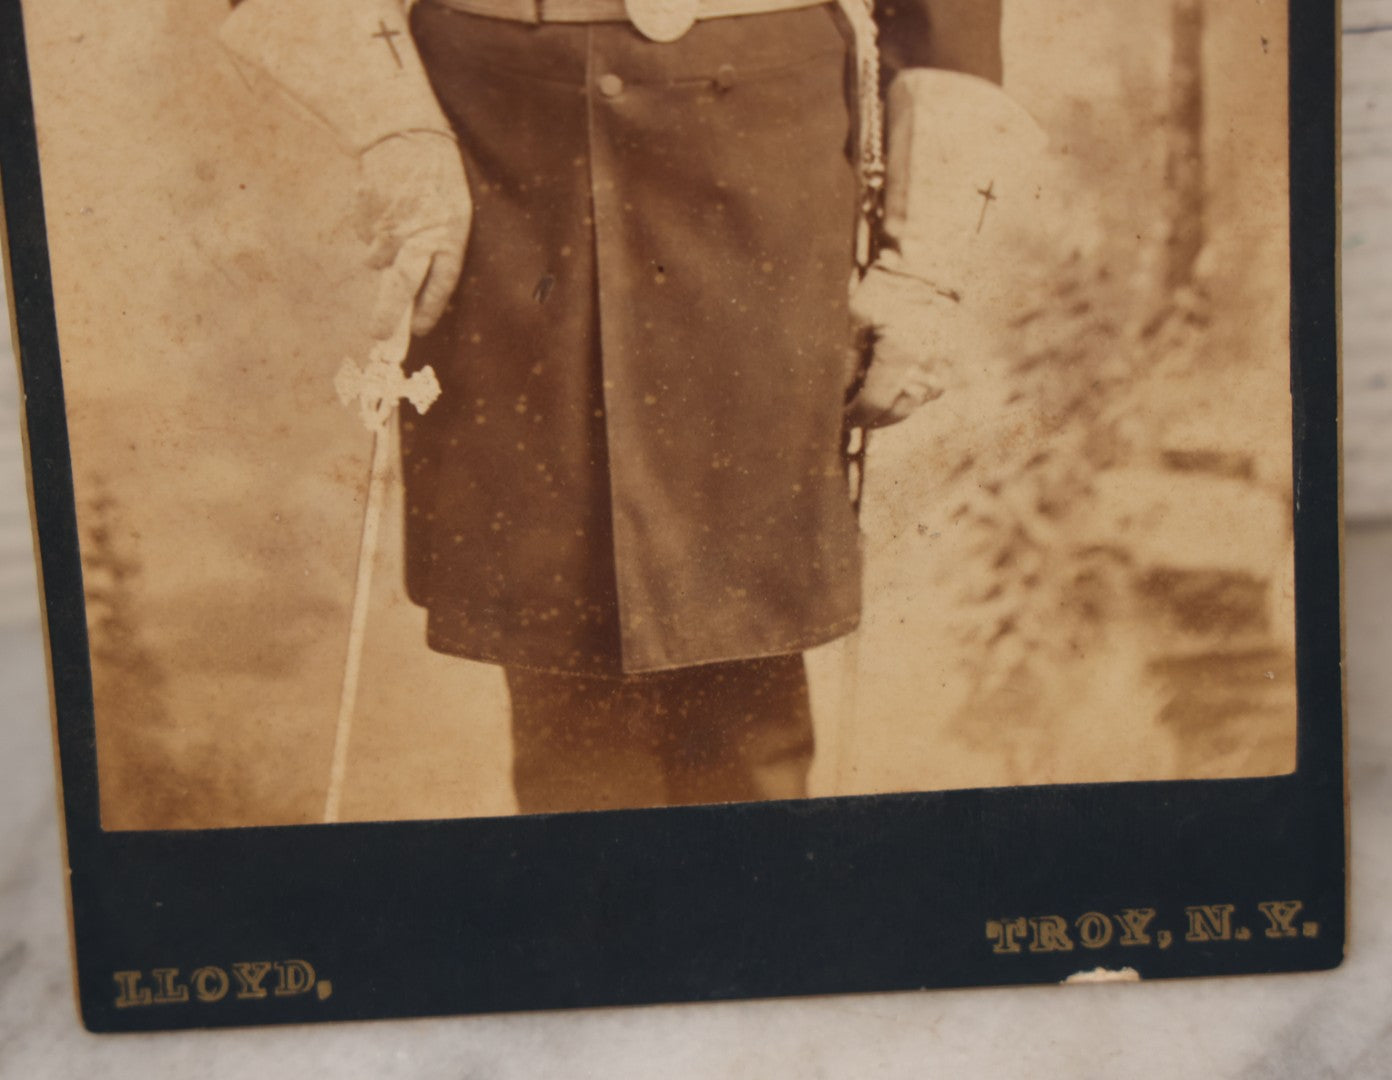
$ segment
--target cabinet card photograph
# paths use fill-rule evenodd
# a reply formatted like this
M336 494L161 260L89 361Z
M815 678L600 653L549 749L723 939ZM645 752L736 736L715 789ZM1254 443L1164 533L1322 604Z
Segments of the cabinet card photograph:
M105 1029L1053 979L1096 965L1172 974L1325 966L1342 947L1333 114L1335 10L1314 0L663 0L4 0L6 221L67 810L83 1019ZM194 917L234 849L264 886L251 917L215 927ZM490 914L452 928L466 976L433 971L415 997L399 989L449 905ZM895 876L942 906L917 917L943 934L890 963L909 911L885 914ZM713 899L729 916L704 962L685 906ZM753 934L812 891L821 897L753 951L731 927L744 911ZM140 859L171 881L168 914L132 899ZM558 922L541 914L561 882L597 906ZM1293 821L1235 857L1228 842L1275 813ZM1165 809L1187 799L1195 822L1164 852ZM389 935L368 945L353 910L391 911ZM1099 852L1119 879L1086 892ZM852 911L884 923L857 946Z

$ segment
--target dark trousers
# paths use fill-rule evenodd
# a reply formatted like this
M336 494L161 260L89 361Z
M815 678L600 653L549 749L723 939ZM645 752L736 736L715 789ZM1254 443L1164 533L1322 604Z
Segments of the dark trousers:
M513 772L516 797L523 814L805 797L813 744L810 703L803 655L794 654L611 678L545 673L515 668L504 669L512 701Z

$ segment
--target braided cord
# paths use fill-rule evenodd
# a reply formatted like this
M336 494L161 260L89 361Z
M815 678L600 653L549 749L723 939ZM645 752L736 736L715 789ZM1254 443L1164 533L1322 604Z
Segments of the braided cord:
M880 85L880 58L878 44L878 29L873 16L874 0L837 0L853 31L856 59L858 111L858 174L860 189L860 201L855 256L857 267L863 273L873 261L880 220L883 210L883 192L885 179L884 144L884 111Z

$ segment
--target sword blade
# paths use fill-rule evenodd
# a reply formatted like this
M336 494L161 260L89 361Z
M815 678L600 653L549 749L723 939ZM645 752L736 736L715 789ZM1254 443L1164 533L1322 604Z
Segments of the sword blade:
M340 820L341 803L346 774L352 722L356 704L372 579L376 558L379 531L391 470L392 425L388 423L374 432L372 457L360 545L344 672L336 724L329 783L323 813L323 823L334 823Z

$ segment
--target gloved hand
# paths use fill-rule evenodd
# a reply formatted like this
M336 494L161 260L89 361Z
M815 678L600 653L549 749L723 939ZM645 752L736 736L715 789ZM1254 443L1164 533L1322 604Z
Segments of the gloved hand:
M412 307L411 331L418 336L430 332L443 313L461 274L473 207L458 146L451 137L432 131L414 131L391 135L367 148L359 157L361 182L358 209L360 234L371 246L369 264L382 272L371 321L372 336L384 340L392 336L408 306Z
M846 408L850 425L865 428L885 427L904 420L920 406L941 396L945 388L945 376L954 359L949 353L949 343L956 337L951 328L960 320L960 298L900 269L894 252L887 252L852 289L850 311L861 342L869 338L871 355L861 388Z

